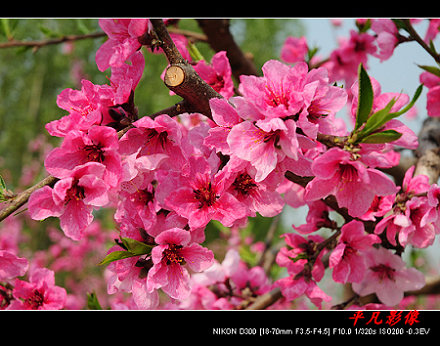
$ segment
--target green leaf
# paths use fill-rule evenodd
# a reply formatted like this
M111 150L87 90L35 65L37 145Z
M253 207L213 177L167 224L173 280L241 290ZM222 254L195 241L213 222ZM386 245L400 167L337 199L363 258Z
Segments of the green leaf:
M63 35L52 30L46 27L41 24L39 24L38 27L39 29L46 37L51 38L55 38L62 37Z
M89 34L90 32L90 31L84 23L82 19L76 19L76 22L78 30L83 34Z
M129 238L121 238L122 243L129 251L120 250L122 251L115 251L107 255L98 265L102 265L110 263L114 261L146 254L150 254L153 247L153 245L149 245L133 239Z
M299 254L294 258L291 260L295 263L300 260L303 259L308 259L308 257L307 253L304 252Z
M121 240L126 247L129 251L136 255L140 255L147 254L151 253L151 248L152 250L153 246L144 243L130 238L121 238Z
M6 188L5 182L2 176L0 174L0 191L3 190L7 189Z
M188 42L187 47L188 51L190 54L190 55L196 62L201 60L205 60L204 56L203 56L197 48L196 45L190 42Z
M12 40L13 38L9 24L9 19L7 18L4 18L0 19L2 26L3 30L5 34L8 39L8 40Z
M364 138L361 142L362 143L373 143L375 144L392 142L399 139L402 135L402 134L394 130L385 130L385 131L374 133Z
M359 129L361 125L366 122L370 114L372 109L374 96L372 87L370 79L367 73L363 67L362 62L359 66L358 71L359 88L358 105L356 113L356 121L355 130Z
M392 119L405 113L411 109L417 100L420 96L422 92L423 88L423 84L421 84L416 90L415 94L414 94L413 98L408 105L401 110L397 112L391 113L390 112L388 116L387 115L388 121Z
M423 83L417 89L410 103L401 110L397 112L389 113L392 107L397 100L393 98L387 105L386 107L382 109L370 116L365 125L364 129L357 134L356 138L356 142L359 143L363 141L370 134L378 129L389 121L403 114L413 107L413 106L419 97L423 89Z
M114 251L107 255L98 265L102 265L106 264L119 260L132 257L139 256L138 254L133 253L129 251Z
M365 126L362 130L357 137L357 142L363 141L361 140L366 137L371 133L375 131L382 126L388 121L387 116L393 106L397 100L393 98L389 102L384 108L371 115L366 122Z
M417 66L439 77L440 77L440 70L439 68L434 66L420 65L417 64Z
M91 292L93 293L87 293L87 305L88 309L93 310L102 310L102 308L99 302L95 292Z

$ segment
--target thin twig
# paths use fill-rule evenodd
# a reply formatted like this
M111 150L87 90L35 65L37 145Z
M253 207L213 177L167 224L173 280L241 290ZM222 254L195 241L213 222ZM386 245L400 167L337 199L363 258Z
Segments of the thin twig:
M247 307L246 310L263 310L272 305L282 297L281 289L278 287L269 292L257 298L254 303Z
M418 42L434 59L437 63L440 63L440 55L435 53L423 40L418 34L413 27L410 21L410 19L402 19L402 22L405 24L406 30L416 42Z
M28 41L12 40L5 42L0 43L0 48L22 47L23 46L32 47L36 50L44 46L63 43L64 42L68 42L86 39L103 37L106 36L106 32L94 32L96 33L77 35L66 35L59 38L46 39L42 40Z

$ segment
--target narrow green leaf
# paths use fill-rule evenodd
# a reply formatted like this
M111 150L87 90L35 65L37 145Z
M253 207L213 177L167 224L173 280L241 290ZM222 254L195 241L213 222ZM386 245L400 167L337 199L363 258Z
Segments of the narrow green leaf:
M147 254L151 253L151 248L152 250L153 246L144 243L130 238L121 238L122 241L129 251L136 255L140 255Z
M295 263L300 260L303 259L308 259L308 255L305 253L301 253L299 254L294 258L291 260Z
M4 180L2 176L0 174L0 191L3 190L7 189L6 188L6 185Z
M102 308L99 302L95 292L91 292L93 293L87 293L87 306L89 310L102 310Z
M11 30L9 24L9 19L7 18L3 18L1 19L0 20L2 25L3 31L4 31L6 36L9 39L7 40L12 40L13 38L11 32Z
M358 69L358 80L359 90L358 101L358 105L356 113L356 121L355 130L359 129L361 125L366 122L371 112L373 103L374 96L372 87L370 79L367 73L363 67L362 62Z
M362 130L357 137L357 142L361 142L363 138L367 137L371 133L375 131L382 126L388 121L387 117L392 107L397 100L393 98L389 102L384 108L371 115L366 122L365 126Z
M383 143L387 143L392 142L399 139L402 135L402 134L394 130L385 130L385 131L374 133L368 136L361 141L361 143L372 143L376 144Z
M432 40L430 38L429 46L432 51L437 55L438 55L438 54ZM439 31L440 31L439 27L438 30Z
M434 66L420 65L417 64L417 66L439 77L440 77L440 70L439 68Z
M106 256L98 265L102 265L106 264L119 260L136 256L140 256L137 254L133 253L129 251L114 251Z
M201 60L205 60L204 56L203 56L197 48L196 45L190 42L188 42L187 47L188 51L190 54L190 55L196 62Z
M417 88L412 100L411 99L410 103L401 110L397 112L391 113L389 113L387 117L388 121L392 119L405 113L411 109L417 100L420 96L422 92L423 88L423 84L422 84Z
M76 19L76 22L78 30L83 34L89 34L90 32L90 31L84 23L82 19Z
M56 32L41 24L39 24L38 27L39 29L46 37L51 38L57 38L62 36L62 34Z
M365 125L364 129L358 134L356 138L356 142L360 143L371 133L375 131L385 124L389 121L403 114L412 108L415 103L419 97L423 89L423 83L417 89L410 103L401 110L397 112L389 113L390 110L397 100L393 99L389 102L385 108L371 115Z

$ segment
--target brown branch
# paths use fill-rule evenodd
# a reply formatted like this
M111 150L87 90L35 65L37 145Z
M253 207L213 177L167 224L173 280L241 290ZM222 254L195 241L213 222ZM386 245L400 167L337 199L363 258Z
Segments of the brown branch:
M35 185L24 191L16 196L8 206L0 211L0 222L17 210L22 206L28 201L30 195L35 191L45 186L53 186L58 179L52 176L49 176L44 179Z
M401 21L405 24L406 30L416 42L418 42L434 59L437 63L440 63L440 55L435 53L423 40L418 34L413 27L409 19L402 19Z
M69 35L63 36L59 38L47 39L43 40L27 41L11 40L7 42L0 43L0 49L3 48L19 47L21 46L34 47L34 52L40 48L44 46L63 43L63 42L67 42L80 40L92 38L97 38L106 36L106 32L97 32L95 33L79 35Z
M247 57L236 43L232 35L229 30L229 19L198 19L197 21L200 27L208 38L209 43L212 49L217 52L222 51L226 51L231 67L233 75L238 82L241 75L259 75L259 74L252 60Z
M439 178L440 174L440 118L428 117L424 122L418 137L419 145L415 151L415 155L417 159L416 168L414 173L414 177L420 174L428 175L430 184L436 183Z
M209 106L209 100L212 98L223 98L213 89L198 75L194 69L181 55L171 38L162 20L158 19L150 19L159 40L159 45L164 51L170 65L165 72L164 81L166 86L172 91L183 98L187 103L183 104L188 112L198 112L212 118L211 110Z
M263 295L258 297L251 305L246 308L246 310L261 310L265 309L273 304L282 297L281 289L278 287Z
M190 39L194 43L198 41L204 42L208 42L208 37L205 35L200 33L173 27L168 27L167 29L169 33L181 34Z
M440 275L436 276L428 277L427 276L425 286L418 290L405 292L405 296L416 295L422 295L439 294L440 292Z

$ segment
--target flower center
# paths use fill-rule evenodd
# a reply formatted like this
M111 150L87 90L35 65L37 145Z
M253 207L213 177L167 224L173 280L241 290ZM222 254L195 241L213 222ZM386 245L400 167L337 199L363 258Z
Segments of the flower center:
M24 301L32 308L30 309L37 310L38 308L38 307L42 306L44 302L44 295L37 290L33 290L33 295L29 298Z
M164 250L163 249L162 257L162 261L165 261L167 265L174 264L184 265L185 263L184 258L180 255L180 251L183 247L182 245L170 244L168 244L168 248Z
M148 134L147 137L148 141L148 145L150 145L161 146L163 150L165 150L165 146L168 140L168 133L165 131L159 133L154 129L150 129Z
M130 196L130 201L134 203L136 202L142 205L148 205L149 202L153 201L154 197L153 193L152 193L147 190L138 190Z
M249 174L245 173L241 173L243 174L238 175L233 184L232 185L234 186L235 190L239 192L241 194L246 196L250 193L248 192L254 190L257 186L253 179L251 178Z
M345 258L350 257L354 255L358 255L358 254L357 250L347 245L344 250L343 258Z
M266 85L265 87L266 91L266 95L265 100L268 105L274 107L276 107L280 105L284 105L287 110L289 106L289 93L282 90L282 86L280 86L280 90L274 90L272 86Z
M220 92L224 86L225 83L221 75L216 74L214 78L208 83L215 91Z
M357 181L359 177L356 168L349 164L340 164L339 167L339 174L343 183Z
M395 281L394 275L395 271L396 270L384 264L380 264L380 265L373 267L370 268L373 272L377 273L378 276L380 280L381 283L384 278L388 278L390 280Z
M66 191L66 195L64 200L65 204L69 203L69 202L72 198L76 198L76 200L84 199L85 197L85 192L84 188L78 185L79 181L80 180L75 179L72 184L71 188L70 188Z
M211 182L207 182L204 186L199 189L193 191L195 195L195 198L200 202L199 209L203 208L205 206L212 207L216 201L217 197L215 191L213 191Z
M97 144L99 145L88 145L83 147L82 149L86 154L87 163L88 162L97 162L101 163L104 161L105 157L104 152L101 147L101 145Z

